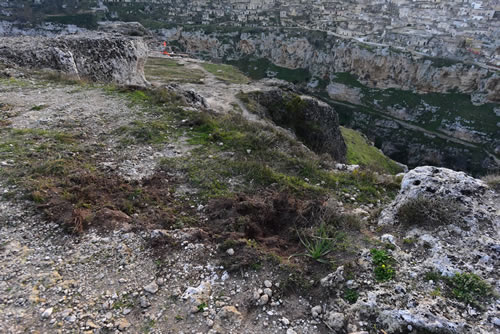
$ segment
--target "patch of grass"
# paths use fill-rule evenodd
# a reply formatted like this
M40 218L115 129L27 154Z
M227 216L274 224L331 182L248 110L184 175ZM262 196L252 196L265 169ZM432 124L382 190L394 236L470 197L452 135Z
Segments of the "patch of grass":
M326 256L333 251L335 247L333 241L329 237L324 224L321 224L314 233L310 236L302 235L298 234L300 241L305 248L306 252L299 254L291 255L294 256L306 256L316 261L324 263L328 263L329 262Z
M434 226L451 224L460 222L460 217L461 207L456 203L448 199L433 197L430 198L421 196L408 201L399 207L396 216L400 223L406 225L423 225Z
M227 82L235 84L241 84L248 83L250 80L241 72L234 66L222 64L202 63L202 67L207 71L212 74L218 79Z
M162 58L149 58L145 66L145 74L148 80L157 81L164 83L178 82L181 83L201 83L205 76L202 70L196 69L191 69L175 60Z
M210 197L216 197L225 194L227 190L234 191L254 191L260 187L266 187L274 184L283 190L287 190L297 194L322 194L333 191L358 192L357 201L365 203L375 203L388 195L392 198L399 189L399 183L380 180L370 171L357 171L350 173L328 171L319 158L303 150L301 145L272 128L249 122L239 114L219 115L204 113L198 113L184 124L192 129L187 133L188 143L199 146L192 150L192 156L175 159L165 159L162 164L164 168L180 169L187 172L192 183ZM229 180L245 180L242 182L228 184Z
M164 143L169 141L169 135L171 131L169 131L170 126L169 122L167 122L160 120L155 120L153 121L133 121L130 125L121 127L117 130L117 134L126 135L122 140L123 144L137 143L146 144L157 144Z
M394 161L383 154L380 150L375 147L359 132L349 128L341 127L341 132L347 147L347 163L351 164L355 164L369 168L371 170L378 171L384 173L395 174L403 172L403 168Z
M416 243L416 239L414 238L407 238L403 239L403 245L411 246L415 244Z
M394 260L388 253L384 250L371 249L372 261L374 268L374 274L377 281L381 282L390 280L394 278L395 274L395 269L393 268Z
M432 297L438 297L442 296L442 292L440 288L438 287L435 289L430 293Z
M467 305L471 305L480 309L484 308L484 304L497 295L493 287L476 274L468 273L458 273L450 277L443 276L439 273L432 271L425 273L424 279L428 281L431 280L436 283L443 282L447 291L447 295L460 301ZM437 290L441 296L441 290L438 286L433 292Z

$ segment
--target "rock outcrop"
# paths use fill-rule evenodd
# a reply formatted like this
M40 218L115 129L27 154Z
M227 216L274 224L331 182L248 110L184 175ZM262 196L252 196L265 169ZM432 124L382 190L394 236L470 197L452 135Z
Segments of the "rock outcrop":
M413 169L405 175L402 181L401 189L395 201L382 212L379 221L379 225L391 225L398 223L397 214L399 208L410 201L420 198L437 198L448 201L450 203L455 203L462 207L463 214L461 218L465 221L470 228L478 228L476 225L481 221L487 220L500 222L499 218L494 216L488 207L483 204L483 197L487 190L487 184L464 173L444 168L440 168L428 166Z
M408 90L417 90L423 92L439 92L444 93L454 90L464 93L479 95L479 100L500 102L500 75L496 72L474 65L456 63L451 61L443 64L408 53L381 47L366 46L356 42L343 40L326 34L318 36L317 32L284 31L280 32L260 31L252 33L222 32L209 34L202 31L184 31L180 29L171 29L160 32L164 37L174 40L189 53L204 53L215 59L238 59L248 56L266 58L277 65L291 69L306 68L314 75L321 78L331 77L336 72L349 72L358 76L363 83L376 88L398 88Z
M84 34L61 36L56 38L36 37L8 37L0 39L0 63L10 66L26 67L32 69L47 69L59 71L74 77L99 82L112 82L117 84L143 86L147 84L144 74L144 65L147 58L147 47L142 39L133 39L123 36L100 33Z
M318 154L327 153L338 162L345 162L347 148L340 131L338 116L334 109L327 104L308 96L300 96L294 93L288 92L281 89L275 89L267 91L251 92L248 96L264 109L257 110L262 116L270 119L278 125L292 130L303 143Z
M443 168L425 166L414 169L404 175L399 196L382 212L379 222L380 228L391 229L391 233L380 236L381 243L386 245L384 252L394 259L394 277L382 283L375 280L373 259L369 249L360 250L361 256L357 263L359 271L355 280L347 281L343 279L343 266L321 280L321 286L333 294L346 288L362 290L357 301L350 306L343 303L341 298L333 299L327 309L345 314L349 320L348 331L360 330L356 326L367 319L374 319L388 333L496 333L498 329L497 305L500 301L497 292L500 288L498 275L500 240L500 204L499 195L482 182L463 173ZM412 224L399 229L390 226L399 223L396 217L398 209L402 205L423 196L427 198L442 199L458 203L460 208L455 220L446 224Z

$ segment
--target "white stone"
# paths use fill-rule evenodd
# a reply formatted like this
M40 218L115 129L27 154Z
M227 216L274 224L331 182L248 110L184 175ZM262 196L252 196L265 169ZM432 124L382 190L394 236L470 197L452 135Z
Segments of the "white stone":
M264 294L269 295L267 296L272 297L272 290L268 288L265 288L264 290Z
M322 307L318 305L319 306L315 306L311 309L311 313L314 318L320 317L319 316L322 312Z
M158 284L154 281L149 284L143 287L144 290L149 293L154 294L159 290Z
M45 319L49 318L52 314L53 312L53 308L51 307L46 309L45 309L42 314L41 317Z
M269 300L269 296L266 294L265 294L261 296L259 300L259 304L262 305L263 305L267 304Z

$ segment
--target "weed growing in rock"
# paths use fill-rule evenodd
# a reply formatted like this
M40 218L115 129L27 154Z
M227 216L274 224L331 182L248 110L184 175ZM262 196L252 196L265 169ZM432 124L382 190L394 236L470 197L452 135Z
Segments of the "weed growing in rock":
M329 237L325 225L321 224L316 231L312 236L308 237L304 235L302 237L299 232L298 236L302 245L306 248L306 252L304 253L292 255L293 256L306 256L311 258L319 262L328 263L328 261L325 257L334 250L334 245L333 241Z
M197 306L197 310L200 312L202 312L208 307L207 303L203 302L203 303Z
M432 281L436 283L443 282L447 291L447 295L456 299L468 305L471 305L478 308L483 308L483 304L496 295L493 287L476 274L468 273L458 273L450 277L444 276L437 272L431 271L426 273L424 279L428 281ZM441 291L439 287L435 289Z
M491 286L477 275L470 273L459 273L445 280L451 291L453 296L464 303L480 307L483 301L490 298L493 294L493 290Z
M397 218L401 224L408 225L428 225L433 226L445 224L446 225L460 222L460 206L456 203L448 199L438 198L429 198L421 196L402 204L397 212Z
M376 280L381 282L390 280L394 278L395 274L395 269L393 268L394 260L385 250L372 249L371 251L373 266L374 264L374 272Z
M357 290L355 289L351 289L347 288L344 290L344 294L343 298L351 304L354 304L357 300L359 296L359 294Z

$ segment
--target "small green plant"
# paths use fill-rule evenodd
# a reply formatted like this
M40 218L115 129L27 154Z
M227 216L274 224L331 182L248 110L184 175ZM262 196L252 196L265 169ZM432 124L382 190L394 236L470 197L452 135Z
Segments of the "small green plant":
M346 288L344 291L344 299L350 303L351 304L357 303L356 302L359 297L359 294L357 290L356 289L352 289Z
M255 262L250 264L250 268L255 271L260 271L258 270L262 269L262 264L259 262Z
M377 281L387 281L393 279L395 275L395 271L393 267L394 259L384 250L371 249L371 251L373 266L374 264L374 271L375 277Z
M415 238L406 238L404 239L403 240L403 244L406 245L410 246L414 244L415 244L416 240Z
M437 288L436 288L431 292L431 296L434 297L440 297L442 295L441 290L438 286Z
M197 308L199 312L203 312L208 306L207 303L203 302L203 303L197 306Z
M463 302L477 307L481 307L482 302L494 295L493 288L486 282L477 275L470 273L458 273L446 280L447 284L451 290L453 296L457 299Z
M385 243L384 246L385 249L390 250L395 250L396 248L396 246L390 243Z
M458 273L450 277L444 276L437 272L431 271L425 274L424 278L426 281L443 282L448 295L466 304L481 308L483 303L495 295L494 289L486 282L477 275L470 273ZM441 290L438 286L431 294L433 296L441 295Z
M224 252L231 248L234 248L239 245L238 241L231 239L226 239L219 247L219 249L223 252Z
M304 253L292 255L293 256L306 256L311 258L319 262L326 263L330 262L324 257L334 250L334 245L333 241L329 237L325 224L321 224L313 235L309 237L305 236L301 236L298 232L298 236L302 244L306 248L306 252Z
M39 111L45 109L47 106L43 104L41 105L36 105L31 108L30 109L30 110L35 111Z
M253 248L256 249L258 248L258 244L256 240L252 239L247 239L246 242L247 247Z

